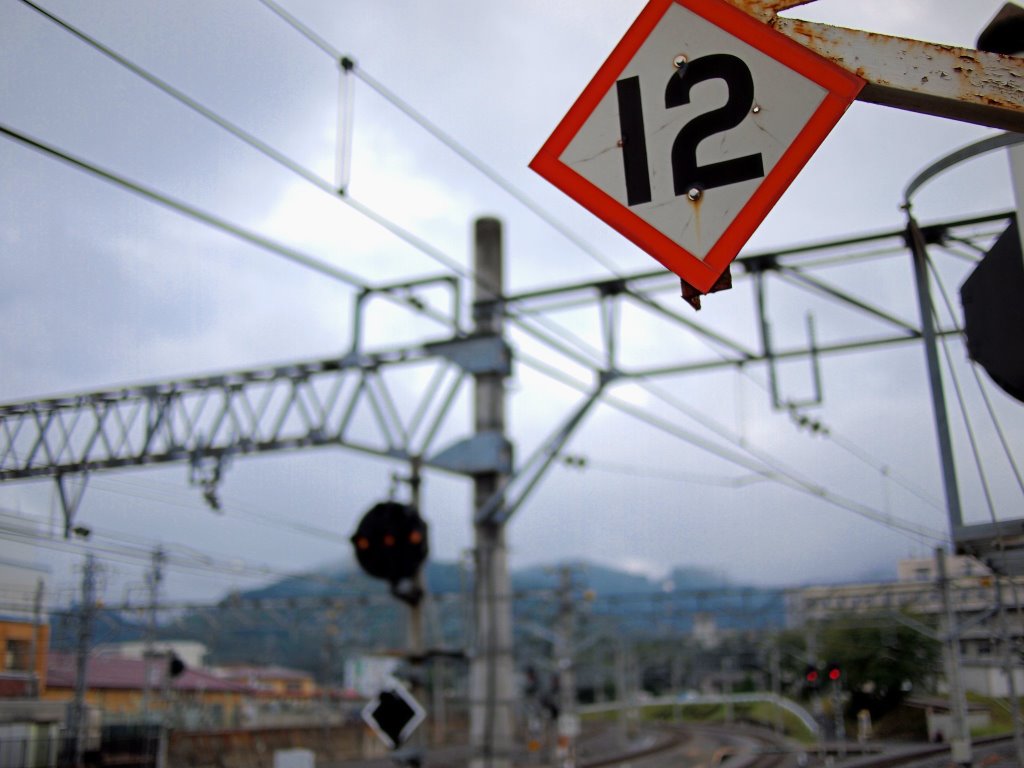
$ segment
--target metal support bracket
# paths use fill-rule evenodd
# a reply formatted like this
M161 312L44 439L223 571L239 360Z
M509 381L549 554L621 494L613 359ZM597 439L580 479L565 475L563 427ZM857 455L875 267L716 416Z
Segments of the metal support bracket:
M427 344L423 348L430 353L443 357L457 365L470 375L488 374L506 376L510 375L512 354L509 345L498 335L474 335L465 338L449 340Z
M866 83L857 98L861 101L1024 133L1024 79L1019 75L1024 69L1024 58L926 42L777 16L779 12L805 4L814 0L727 0L733 5L803 46L863 79Z
M604 390L605 384L602 380L596 388L577 408L569 417L534 453L517 473L513 475L477 510L474 521L477 525L486 524L501 526L506 522L524 502L591 408L599 399ZM509 492L511 486L517 486L513 493Z
M450 446L431 458L429 462L431 466L470 476L479 474L492 473L508 474L512 472L512 446L509 440L499 431L477 433Z
M768 320L767 303L764 287L764 270L756 270L754 274L756 289L756 296L763 355L767 363L770 391L774 410L788 410L792 412L797 409L821 404L823 399L820 364L813 317L809 312L806 318L808 340L808 355L810 359L814 397L802 400L782 400L778 380L777 361L771 335L771 327Z
M54 476L64 520L64 538L70 538L74 525L74 520L84 495L88 478L88 472L80 472L73 475L81 480L80 485L75 489L71 489L67 484L69 478L67 473L59 473Z

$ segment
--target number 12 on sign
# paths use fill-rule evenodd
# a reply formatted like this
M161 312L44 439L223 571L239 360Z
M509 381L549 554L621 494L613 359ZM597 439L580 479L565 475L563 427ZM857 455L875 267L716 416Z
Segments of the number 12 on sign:
M859 92L863 82L723 0L651 0L532 161L531 167L666 266L699 294L712 291L734 257Z
M701 82L720 78L727 87L727 99L724 105L696 116L687 122L678 132L673 142L671 153L671 168L675 195L687 195L691 201L699 199L704 190L764 177L764 167L761 154L757 153L700 165L697 159L697 147L703 140L736 127L750 114L754 104L754 86L750 70L743 60L733 55L720 53L703 56L690 62L679 62L679 72L671 76L665 88L664 103L666 110L689 104L691 88ZM639 76L633 76L616 82L627 198L629 207L652 201Z

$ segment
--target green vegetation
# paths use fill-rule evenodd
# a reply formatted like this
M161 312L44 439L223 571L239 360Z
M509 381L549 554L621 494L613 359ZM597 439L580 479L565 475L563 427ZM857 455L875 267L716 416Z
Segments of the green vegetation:
M677 715L682 722L699 723L724 723L728 721L729 715L728 708L722 704L688 704L684 702L678 705L664 704L640 706L640 716L643 720L668 723L674 721ZM777 708L769 702L737 703L732 706L732 718L737 721L753 723L766 728L775 728ZM781 709L781 721L785 735L805 743L813 743L815 737L795 715L783 709ZM601 714L588 715L585 719L603 721L615 719L619 716L617 712L606 712Z
M864 708L871 713L872 720L877 722L898 708L909 694L933 689L936 676L941 667L941 647L937 641L912 627L921 623L910 615L898 622L890 615L874 617L861 616L837 620L816 628L817 648L814 661L817 665L838 664L841 670L843 690L847 692L846 715L851 718ZM785 631L777 636L784 680L790 681L788 695L805 699L830 689L831 683L824 679L824 669L819 669L819 688L814 688L805 684L809 655L807 648L808 631Z
M969 704L978 704L986 707L989 711L992 723L986 728L975 728L971 730L972 736L977 737L998 736L1012 733L1013 725L1010 707L1010 699L987 697L969 692L967 696ZM1024 698L1018 702L1022 712L1024 712Z
M937 641L904 624L894 624L888 616L884 622L875 623L861 617L831 623L823 628L819 636L820 648L825 659L839 663L843 672L843 686L850 694L846 713L854 713L867 709L876 722L900 705L912 690L926 690L932 687L935 672L940 668L941 648Z

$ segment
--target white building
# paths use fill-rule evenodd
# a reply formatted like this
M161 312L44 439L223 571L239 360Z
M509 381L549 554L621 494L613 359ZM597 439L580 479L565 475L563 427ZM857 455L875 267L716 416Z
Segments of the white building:
M191 669L199 669L206 667L206 660L209 654L208 647L199 642L187 640L158 640L153 643L152 648L155 654L165 656L173 653ZM100 656L114 656L123 658L138 659L144 659L148 645L145 641L98 644L92 651L93 655Z

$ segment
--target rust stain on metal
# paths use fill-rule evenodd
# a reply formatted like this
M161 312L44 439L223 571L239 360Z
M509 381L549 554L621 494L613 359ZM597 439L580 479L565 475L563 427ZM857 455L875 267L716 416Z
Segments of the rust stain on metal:
M813 2L815 0L726 0L731 4L748 14L765 22L770 22L779 12Z
M774 17L770 24L781 33L865 80L867 85L859 98L863 100L1016 131L1024 131L1024 90L1021 79L1024 68L1024 58L1003 55L838 27L795 19Z

